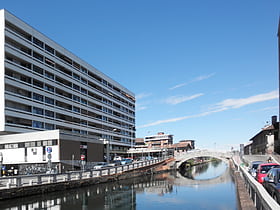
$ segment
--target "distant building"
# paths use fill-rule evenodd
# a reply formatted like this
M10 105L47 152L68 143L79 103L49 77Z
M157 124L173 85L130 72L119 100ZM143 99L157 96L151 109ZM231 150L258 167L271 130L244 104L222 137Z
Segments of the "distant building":
M163 132L158 132L157 135L146 136L144 139L145 143L146 145L147 143L148 148L166 148L171 147L171 146L173 143L173 135L167 134L166 134Z
M179 142L172 145L172 147L175 151L180 152L186 152L190 150L195 149L195 141L193 140L183 140L179 141Z
M145 144L144 138L135 138L135 143L134 147L137 148L143 148L148 146Z
M265 126L262 130L249 140L252 142L248 144L244 147L244 154L254 154L252 155L259 154L267 154L280 153L280 146L278 138L279 132L279 122L277 122L277 116L272 116L272 120L271 125L269 125Z
M61 168L62 164L80 160L81 155L87 161L103 161L105 147L110 147L110 156L117 154L126 154L127 150L132 146L135 135L135 98L133 93L72 53L10 13L5 10L0 10L0 133L0 152L3 156L3 164L34 164L35 159L39 165L47 163L46 148L53 148L52 154L57 158L52 158ZM15 138L14 134L25 134L23 138ZM30 132L40 132L44 133L34 135ZM49 133L45 131L57 130Z

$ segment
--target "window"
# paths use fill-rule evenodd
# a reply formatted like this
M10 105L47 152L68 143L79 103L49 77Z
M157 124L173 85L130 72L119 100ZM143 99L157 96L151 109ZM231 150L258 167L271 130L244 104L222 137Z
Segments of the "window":
M44 126L43 122L37 121L33 121L32 123L32 127L37 128L44 128Z
M45 129L50 130L54 130L54 125L52 124L46 123L45 125Z
M54 105L54 99L46 97L45 96L45 101L46 103Z
M33 85L40 88L43 88L43 83L37 80L33 79Z
M80 108L76 107L73 107L73 111L79 113L80 113Z
M45 116L50 117L54 118L52 117L54 117L54 112L53 111L45 110Z
M74 73L73 74L73 78L79 80L80 80L80 76Z
M43 48L44 44L43 42L38 39L34 37L33 38L33 43L42 48Z
M54 67L55 66L55 62L52 60L48 58L45 58L45 62L46 64L51 66Z
M43 111L44 113L43 109L37 107L33 107L33 113L36 114L43 115Z
M41 61L43 61L43 56L35 52L33 52L33 57Z
M45 76L50 79L54 79L54 74L51 73L47 71L45 71Z
M45 50L52 54L54 54L54 49L46 44L45 45Z
M33 65L33 71L34 71L42 75L43 75L43 69L35 65Z
M81 70L83 73L87 73L87 69L82 66L81 65Z
M5 144L4 148L7 149L14 149L18 148L18 144L16 143L14 144Z
M78 85L74 84L73 83L73 88L76 90L80 91L80 87Z
M6 22L6 27L8 28L19 35L30 41L31 41L31 35L27 33L21 29L11 23L7 21Z
M52 92L54 92L54 87L49 85L46 85L45 83L45 90Z
M81 82L84 84L87 84L87 80L83 78L81 78Z
M39 94L35 93L33 93L33 99L40 101L44 102L43 101L43 96Z
M80 97L79 97L75 95L73 95L73 100L79 102L80 102Z
M86 135L87 133L87 131L83 130L82 130L79 132L83 135Z
M87 90L83 88L81 88L81 92L85 94L87 94Z
M87 105L87 100L86 100L82 98L81 99L81 103Z

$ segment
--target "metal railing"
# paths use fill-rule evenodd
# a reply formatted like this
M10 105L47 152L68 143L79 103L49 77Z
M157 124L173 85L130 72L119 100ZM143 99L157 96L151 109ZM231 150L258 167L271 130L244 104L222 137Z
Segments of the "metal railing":
M163 158L160 158L151 160L135 162L130 164L123 165L111 167L107 167L99 169L95 169L84 171L73 171L65 173L59 174L42 174L30 175L18 176L0 177L0 191L4 189L16 188L37 185L41 185L55 183L63 182L67 182L81 180L85 179L101 177L105 176L121 174L128 171L138 169L158 163L164 160Z
M258 210L269 210L280 209L280 205L273 199L262 185L250 175L247 169L244 165L245 164L239 164L235 161L234 157L233 160L235 164L238 168L240 172L242 177L244 180L245 186L255 206Z

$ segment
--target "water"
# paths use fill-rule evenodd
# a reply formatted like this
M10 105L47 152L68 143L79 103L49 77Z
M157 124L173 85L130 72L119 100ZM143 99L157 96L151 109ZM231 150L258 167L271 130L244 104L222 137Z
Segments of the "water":
M214 163L204 164L198 167L194 167L183 175L178 172L160 174L133 179L125 180L112 183L100 184L87 187L60 192L50 193L45 195L29 196L31 197L9 200L0 202L0 209L26 210L35 209L49 209L76 210L80 209L85 210L93 209L100 210L165 210L194 209L237 210L237 205L235 191L235 187L226 164L220 162Z

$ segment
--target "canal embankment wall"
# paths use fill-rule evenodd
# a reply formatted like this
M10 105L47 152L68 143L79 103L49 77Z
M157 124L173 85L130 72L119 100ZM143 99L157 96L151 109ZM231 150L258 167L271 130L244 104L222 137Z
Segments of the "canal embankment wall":
M171 161L167 158L166 160L158 161L149 165L141 166L143 167L129 169L129 166L127 166L129 170L122 171L117 173L110 174L109 172L105 175L100 176L96 177L90 177L82 178L82 172L78 173L79 178L78 176L77 180L69 180L61 181L53 180L49 183L40 184L36 183L32 183L35 181L30 181L29 185L20 186L12 187L1 187L0 192L0 200L3 200L27 196L42 194L58 191L64 191L70 189L82 187L102 183L111 182L115 181L128 179L145 175L146 174L156 173L156 169L166 165L166 163ZM98 173L102 173L101 169ZM68 178L71 177L67 173ZM18 177L13 179L20 179ZM53 177L57 177L54 174Z
M255 210L257 209L254 204L253 200L251 199L249 194L246 188L244 180L240 172L233 162L230 159L229 164L231 169L232 175L234 179L236 190L237 201L237 205L239 210Z

